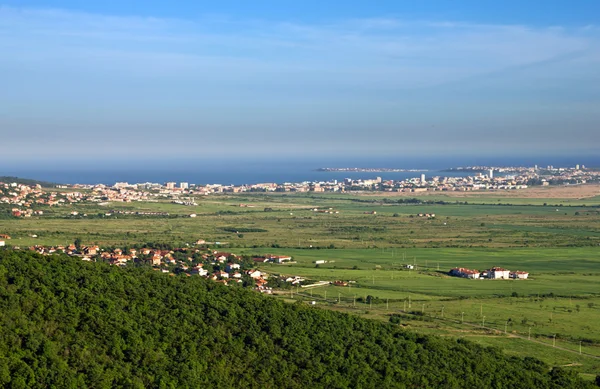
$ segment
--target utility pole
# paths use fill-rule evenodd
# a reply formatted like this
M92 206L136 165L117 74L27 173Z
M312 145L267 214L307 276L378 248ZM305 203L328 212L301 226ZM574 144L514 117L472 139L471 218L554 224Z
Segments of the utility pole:
M353 307L356 307L356 303L355 305L356 301L356 295L354 295L353 302Z
M482 311L482 304L481 302L480 309L480 316L483 316Z
M411 304L410 293L408 296L409 310L411 308Z
M531 338L531 327L529 327L528 336L528 340L532 339Z
M442 306L441 314L442 320L444 317L444 306Z
M424 310L425 304L422 304L422 314L424 314Z
M389 310L389 299L390 298L386 299L386 309Z

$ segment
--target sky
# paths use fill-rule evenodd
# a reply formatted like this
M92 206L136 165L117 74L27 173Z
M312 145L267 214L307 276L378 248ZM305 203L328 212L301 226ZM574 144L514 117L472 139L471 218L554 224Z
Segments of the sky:
M281 157L415 156L596 155L600 145L600 4L597 0L559 1L365 1L145 1L6 1L0 0L0 162L93 161L112 159L165 160L182 156L232 159Z

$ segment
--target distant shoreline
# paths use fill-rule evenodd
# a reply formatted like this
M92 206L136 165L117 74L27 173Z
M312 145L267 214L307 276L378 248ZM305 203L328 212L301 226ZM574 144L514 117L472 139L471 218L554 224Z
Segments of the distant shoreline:
M319 168L314 171L323 172L427 172L430 170L424 169L410 169L388 168Z

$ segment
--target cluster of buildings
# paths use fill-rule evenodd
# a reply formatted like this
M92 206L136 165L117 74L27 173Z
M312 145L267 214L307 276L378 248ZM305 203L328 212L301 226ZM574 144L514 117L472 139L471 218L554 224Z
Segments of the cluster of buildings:
M546 170L536 167L496 167L476 166L450 169L454 172L467 172L473 175L461 177L444 177L440 176L426 177L425 173L418 177L402 180L383 180L380 176L373 179L350 179L313 182L285 183L262 183L243 185L196 185L185 182L178 183L170 182L164 184L152 183L139 184L117 183L113 188L136 190L152 190L164 195L205 195L217 193L268 192L339 192L368 190L407 192L442 191L466 191L491 190L524 189L531 185L544 185L566 183L584 183L592 181L600 181L600 172L577 166L573 168L556 168L549 166Z
M36 205L45 205L55 203L69 201L65 198L56 199L56 194L48 194L44 192L40 185L35 185L31 186L15 183L4 183L0 182L0 204L6 204L14 206L10 211L12 216L17 217L30 217L34 215L43 214L43 211L35 211L31 208Z
M254 256L253 261L257 263L277 263L279 264L288 262L288 263L292 261L292 257L288 256L270 255L265 255L267 256L255 257Z
M126 182L117 182L112 187L103 184L89 185L78 184L68 187L72 191L43 188L39 185L28 185L17 183L0 183L0 204L13 204L12 215L16 217L27 217L43 215L43 211L31 210L36 206L58 206L86 202L105 203L112 202L157 201L161 199L170 199L173 203L188 206L197 206L192 196L223 193L262 192L337 192L362 191L407 192L456 191L505 190L523 189L533 185L570 184L584 184L590 182L600 182L600 170L586 169L584 165L567 168L556 168L552 166L542 168L537 166L531 167L498 167L478 166L450 169L450 171L472 173L468 176L458 177L444 177L440 176L426 177L425 173L418 177L402 180L383 180L380 176L373 179L350 179L315 182L285 183L260 183L248 185L222 185L218 184L200 185L191 184L186 182L149 183L130 184Z
M235 284L242 284L250 280L255 289L262 293L272 293L272 288L268 286L269 275L254 268L253 263L283 263L292 261L291 256L270 255L248 258L231 253L198 248L184 248L169 250L150 248L133 248L122 250L118 248L102 249L96 245L78 247L73 244L66 246L44 246L38 245L30 247L29 249L43 255L50 255L56 253L62 253L86 261L104 261L116 266L126 266L131 263L146 263L151 265L158 271L165 273L177 274L182 273L188 276L200 276L226 285ZM295 284L305 280L296 277L285 281ZM11 238L5 235L0 235L2 237Z
M450 269L449 275L457 277L467 278L472 279L528 279L529 273L524 271L510 271L506 269L498 267L493 267L487 270L482 271L469 269L465 268L457 268Z
M43 210L33 209L45 206L52 207L76 204L84 202L94 202L121 201L148 200L148 194L142 193L136 191L118 190L101 186L94 187L91 191L82 192L76 191L58 191L54 189L43 188L39 185L28 185L16 183L4 183L0 182L0 204L8 204L14 206L10 211L12 216L17 217L23 217L40 216L44 214Z

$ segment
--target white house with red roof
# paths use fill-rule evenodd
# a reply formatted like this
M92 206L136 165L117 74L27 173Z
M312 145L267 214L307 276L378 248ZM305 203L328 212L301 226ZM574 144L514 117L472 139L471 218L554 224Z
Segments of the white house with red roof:
M529 273L524 271L515 271L510 274L511 278L518 279L528 279Z
M510 277L510 271L499 267L492 267L488 272L488 277L491 279L509 279Z
M466 278L473 279L479 279L480 277L480 273L478 270L474 270L463 268L454 268L450 270L449 274L453 276Z

